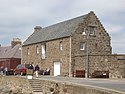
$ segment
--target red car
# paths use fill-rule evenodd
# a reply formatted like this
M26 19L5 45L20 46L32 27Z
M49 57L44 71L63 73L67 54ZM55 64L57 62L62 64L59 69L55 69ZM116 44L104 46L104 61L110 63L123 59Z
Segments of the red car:
M14 73L14 75L18 75L16 74L21 75L26 75L27 73L27 69L30 69L28 68L33 69L33 66L30 64L20 64L15 68Z

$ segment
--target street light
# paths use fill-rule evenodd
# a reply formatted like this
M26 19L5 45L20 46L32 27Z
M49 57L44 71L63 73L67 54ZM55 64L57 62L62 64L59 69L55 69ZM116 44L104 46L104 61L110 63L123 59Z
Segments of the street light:
M89 49L88 44L89 32L84 32L81 34L86 36L86 61L85 74L85 78L89 78Z

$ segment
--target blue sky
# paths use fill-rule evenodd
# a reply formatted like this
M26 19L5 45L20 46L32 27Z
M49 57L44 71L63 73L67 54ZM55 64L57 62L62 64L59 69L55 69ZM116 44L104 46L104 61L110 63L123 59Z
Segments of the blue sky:
M27 37L33 33L33 30L36 25L40 25L41 27L45 27L56 23L70 19L76 17L83 15L90 12L90 11L94 11L111 37L111 44L113 49L113 53L125 53L125 9L124 0L0 0L0 44L3 46L10 45L11 40L14 38L19 38L23 41L26 40Z

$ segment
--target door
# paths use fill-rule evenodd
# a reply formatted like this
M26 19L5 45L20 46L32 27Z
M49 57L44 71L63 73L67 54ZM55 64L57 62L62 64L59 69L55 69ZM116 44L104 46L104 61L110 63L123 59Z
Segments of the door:
M56 76L60 75L60 62L54 62L54 76Z

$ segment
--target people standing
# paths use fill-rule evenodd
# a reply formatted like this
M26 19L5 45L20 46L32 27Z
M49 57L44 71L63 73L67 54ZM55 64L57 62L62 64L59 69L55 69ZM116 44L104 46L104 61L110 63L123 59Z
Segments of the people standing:
M27 75L29 75L33 76L33 73L34 69L32 65L33 64L29 64L27 68L28 68L27 71Z
M38 73L40 69L40 68L37 64L35 67L35 71L36 77L38 77Z
M47 68L46 69L43 73L43 75L50 75L50 70L51 69Z
M4 69L4 75L7 75L7 72L8 70L6 66Z
M34 75L35 67L33 61L32 64L31 64L33 68L33 73Z

